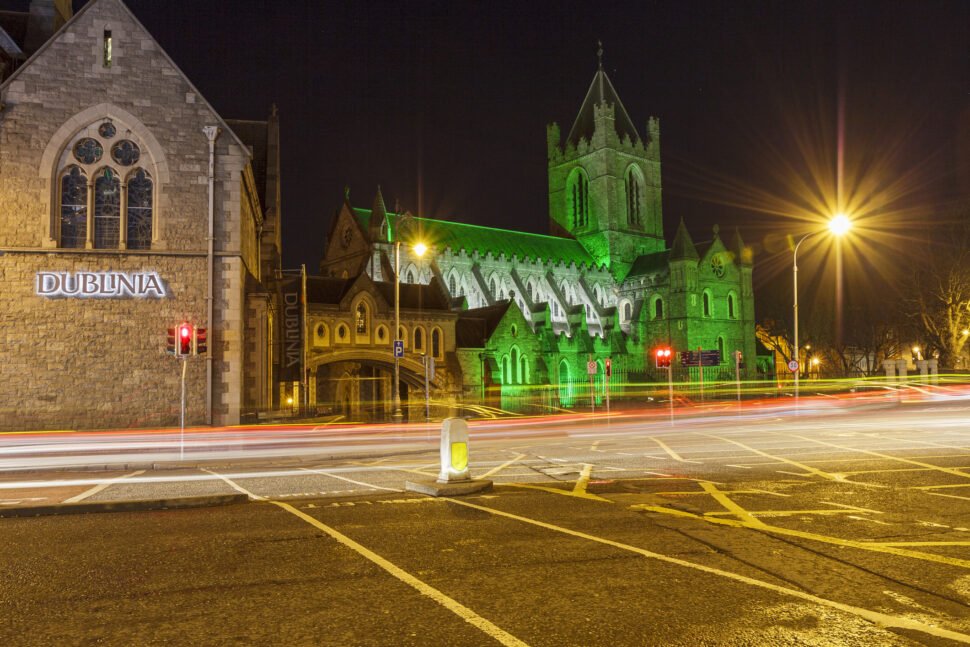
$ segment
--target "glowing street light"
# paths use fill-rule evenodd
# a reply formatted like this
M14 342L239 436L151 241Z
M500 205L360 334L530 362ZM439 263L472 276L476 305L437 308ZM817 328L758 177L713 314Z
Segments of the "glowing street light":
M794 302L793 307L794 331L793 329L795 355L794 360L798 363L800 356L798 338L798 310L797 251L801 244L808 238L820 232L816 231L804 235L795 246L793 253L793 290ZM849 229L851 225L850 220L843 214L837 214L829 221L828 230L836 236L844 235ZM794 381L795 403L797 408L799 393L799 375L801 367L799 364L798 369L794 371Z

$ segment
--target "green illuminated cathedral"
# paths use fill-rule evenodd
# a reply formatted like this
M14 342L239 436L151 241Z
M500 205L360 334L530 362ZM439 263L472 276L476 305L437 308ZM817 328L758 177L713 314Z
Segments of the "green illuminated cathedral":
M605 393L604 360L612 361L611 392L616 396L639 392L638 386L666 381L666 371L655 368L654 349L670 346L675 352L675 379L696 379L693 372L679 368L681 350L721 350L722 366L704 369L705 380L734 379L734 351L749 359L743 377L753 371L755 346L751 256L736 230L725 242L715 226L708 241L694 243L682 219L669 244L663 233L659 121L650 117L641 137L605 71L600 66L566 138L555 122L547 127L550 235L540 235L416 217L401 232L401 284L419 284L443 295L442 306L409 308L398 335L406 341L407 354L434 354L438 368L432 389L438 401L488 404L518 411L532 406L573 407ZM374 290L394 282L394 249L402 216L388 211L379 190L369 210L352 205L349 196L330 223L319 284L345 285L344 304L354 290ZM336 365L338 339L328 333L329 346L310 349L311 367L317 357L316 392L321 403L339 391L339 380L354 376ZM403 371L400 389L405 394L423 389L423 377ZM367 376L386 375L387 365L370 362ZM430 250L421 257L408 244L420 237ZM391 303L374 298L373 309L386 315ZM588 374L588 361L598 363L592 388ZM437 330L438 347L429 348L430 328ZM370 340L375 346L390 345L390 337ZM324 327L341 326L335 313ZM375 400L392 388L388 381Z

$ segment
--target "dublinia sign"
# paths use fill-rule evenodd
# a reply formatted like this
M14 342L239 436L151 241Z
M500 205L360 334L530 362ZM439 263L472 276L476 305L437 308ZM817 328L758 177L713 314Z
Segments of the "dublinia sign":
M74 273L66 272L37 272L36 277L36 294L43 297L110 298L160 298L168 296L162 280L156 272L142 272L128 273L112 271L100 272L79 271Z

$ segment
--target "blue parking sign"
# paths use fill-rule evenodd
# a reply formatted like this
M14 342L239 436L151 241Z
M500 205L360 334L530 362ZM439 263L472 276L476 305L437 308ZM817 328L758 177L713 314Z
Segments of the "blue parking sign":
M395 340L393 343L393 355L395 358L399 358L403 357L404 353L404 344L403 340Z

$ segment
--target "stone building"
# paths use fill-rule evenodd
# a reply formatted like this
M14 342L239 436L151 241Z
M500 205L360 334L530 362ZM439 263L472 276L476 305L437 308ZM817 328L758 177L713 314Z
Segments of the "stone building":
M120 0L92 0L71 17L70 2L34 0L26 22L57 30L38 45L36 29L22 32L35 40L17 46L26 56L0 85L0 282L0 428L61 428L168 425L178 421L181 363L166 352L166 329L184 321L209 329L209 354L187 362L188 423L232 424L272 402L276 301L270 282L278 268L280 236L278 118L274 111L265 123L224 121ZM13 38L6 30L0 37L6 60L12 60ZM0 26L18 23L8 14L2 14Z
M547 145L550 236L417 217L407 232L397 232L398 214L388 212L379 189L370 209L354 206L348 198L331 221L320 269L323 277L354 277L363 272L378 282L392 282L395 242L425 242L430 252L419 258L402 244L401 280L408 284L438 283L446 289L458 315L456 355L461 369L462 403L484 401L500 407L544 409L566 406L604 395L606 359L612 363L611 391L632 396L640 385L666 379L666 372L656 369L652 350L668 346L676 353L697 349L721 351L722 365L704 369L706 380L734 379L736 350L749 359L741 374L753 375L755 346L751 256L736 230L726 245L715 226L711 239L695 245L682 220L668 246L663 231L659 121L651 117L641 138L605 71L600 66L565 140L556 124L547 127ZM696 379L696 369L677 369L677 379ZM587 371L590 360L598 366L591 386Z

